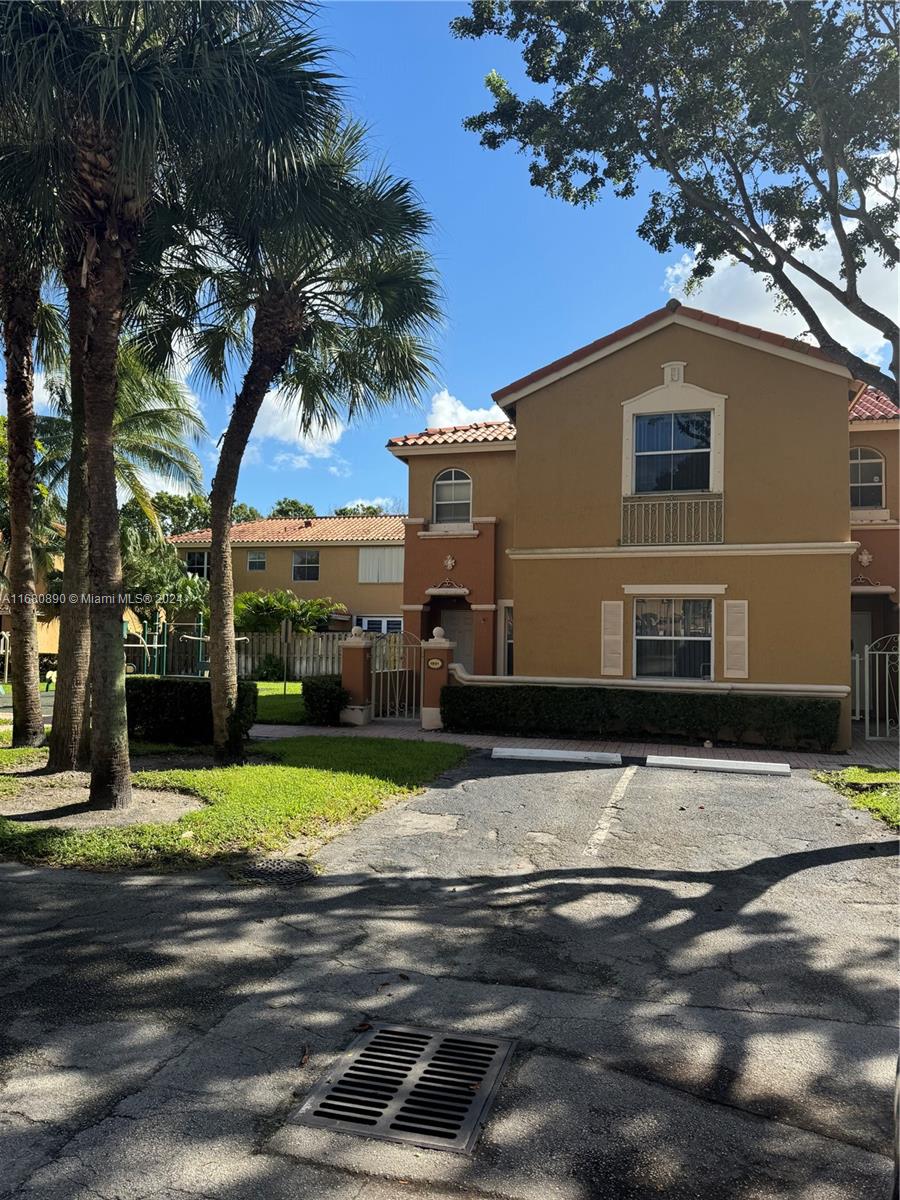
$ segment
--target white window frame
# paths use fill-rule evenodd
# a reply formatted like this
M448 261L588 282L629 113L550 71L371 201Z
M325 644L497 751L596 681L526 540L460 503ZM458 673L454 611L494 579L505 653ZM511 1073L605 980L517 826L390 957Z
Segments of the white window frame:
M675 449L674 443L669 449L646 451L633 450L633 477L632 484L635 495L648 496L670 494L708 493L710 488L677 488L637 491L637 468L639 459L652 457L657 458L667 457L671 458L675 455L706 455L708 459L708 478L711 479L712 450L712 412L708 409L700 409L689 415L710 415L710 444L706 447ZM669 417L673 419L672 432L674 440L674 419L682 415L688 415L686 411L645 414L633 414L631 418L636 428L636 423L640 416L659 417Z
M299 583L305 583L318 582L320 579L321 566L319 549L295 548L292 553L292 559L291 572L292 582ZM315 577L304 577L298 578L296 575L296 570L298 566L307 567L314 565L310 563L297 563L297 554L312 554L316 555L315 567L316 571Z
M856 513L884 512L886 505L886 460L884 454L871 446L853 445L849 447L848 466L851 473L849 484L851 491L855 487L874 488L880 486L880 500L878 504L855 506L851 504L851 512ZM852 469L854 465L859 466L864 462L879 462L881 466L881 477L880 484L870 483L854 483L852 479ZM864 453L870 457L853 459L854 452L860 455Z
M381 634L392 632L403 632L403 620L402 615L389 615L363 614L358 616L354 616L352 624L360 627L366 632ZM387 626L388 622L399 622L400 628L396 630L389 630ZM380 627L376 629L369 627L379 621Z
M185 557L185 569L189 575L209 580L210 572L210 551L206 550L187 550ZM203 555L203 566L202 570L198 570L189 566L188 561L191 555Z
M432 485L432 498L431 529L451 529L460 527L471 528L472 524L473 504L473 483L471 475L460 467L451 467L443 470L434 477ZM455 472L464 477L469 486L468 509L468 516L465 520L443 521L438 518L438 504L459 504L463 501L438 501L437 490L440 483L461 483L461 479L445 479L451 472Z
M623 402L622 459L622 496L659 496L722 493L724 489L725 396L684 381L685 362L672 361L662 364L664 383ZM710 467L709 488L701 492L635 493L634 417L638 415L658 415L682 412L699 412L708 411L711 417L710 440Z
M655 682L694 682L698 684L715 681L716 604L714 596L708 593L701 595L686 594L668 589L664 596L658 592L654 594L650 592L633 596L631 608L632 649L631 670L631 678L635 680ZM637 601L642 599L651 600L708 600L710 604L710 637L662 638L654 640L687 641L708 641L710 648L710 673L708 678L689 676L649 676L637 674L637 640L647 640L646 635L639 639L636 631Z
M405 550L403 546L360 546L358 550L358 584L394 584L403 582ZM393 571L388 568L388 563L398 563L397 570ZM367 560L367 556L376 556L368 558L369 566L364 571L364 564ZM380 576L372 579L373 575Z
M267 570L267 551L264 549L253 549L247 551L247 569L248 573L252 573L263 572ZM257 565L260 559L261 559L261 565ZM253 563L256 559L256 564Z

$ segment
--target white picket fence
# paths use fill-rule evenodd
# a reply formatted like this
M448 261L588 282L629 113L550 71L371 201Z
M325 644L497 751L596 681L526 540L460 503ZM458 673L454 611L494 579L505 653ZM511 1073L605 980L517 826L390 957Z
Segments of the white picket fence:
M246 640L239 640L236 645L238 669L238 675L242 677L252 677L267 654L271 655L287 664L287 678L295 680L317 675L340 674L341 668L340 644L350 635L344 632L317 633L294 636L285 643L278 632L245 634Z

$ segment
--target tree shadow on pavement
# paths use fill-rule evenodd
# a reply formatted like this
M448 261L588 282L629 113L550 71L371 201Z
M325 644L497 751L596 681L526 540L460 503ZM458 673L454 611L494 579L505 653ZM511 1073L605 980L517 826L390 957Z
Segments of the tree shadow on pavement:
M771 855L727 870L662 869L596 863L507 874L333 874L302 890L238 889L215 871L186 876L90 876L5 865L0 870L0 928L8 950L0 982L0 1161L11 1165L12 1185L32 1178L32 1196L204 1194L226 1200L300 1193L337 1196L371 1142L340 1136L325 1171L272 1153L269 1140L361 1021L386 1020L518 1037L515 1063L477 1156L419 1155L438 1172L428 1193L404 1186L403 1194L436 1196L441 1186L479 1193L541 1196L541 1184L513 1165L545 1154L546 1188L572 1200L713 1197L719 1200L859 1195L887 1174L890 1108L884 1061L896 1044L891 938L872 939L852 956L833 952L825 935L766 900L773 888L802 876L812 889L817 873L844 869L876 880L895 844L877 839Z

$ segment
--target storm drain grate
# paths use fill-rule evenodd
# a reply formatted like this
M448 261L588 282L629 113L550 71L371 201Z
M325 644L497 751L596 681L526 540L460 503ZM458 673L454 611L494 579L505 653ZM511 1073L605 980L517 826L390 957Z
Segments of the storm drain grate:
M315 879L315 871L306 859L265 858L241 867L235 878L242 882L260 882L282 887L288 887L309 882Z
M316 1086L294 1119L301 1124L370 1137L472 1154L515 1045L514 1040L376 1023L352 1042L331 1073Z

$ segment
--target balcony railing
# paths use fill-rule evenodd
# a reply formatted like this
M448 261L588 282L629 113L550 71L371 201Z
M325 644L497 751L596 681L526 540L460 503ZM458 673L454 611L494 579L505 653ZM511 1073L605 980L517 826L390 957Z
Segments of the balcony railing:
M724 539L724 503L722 494L664 494L623 497L621 545L684 545L721 543Z

